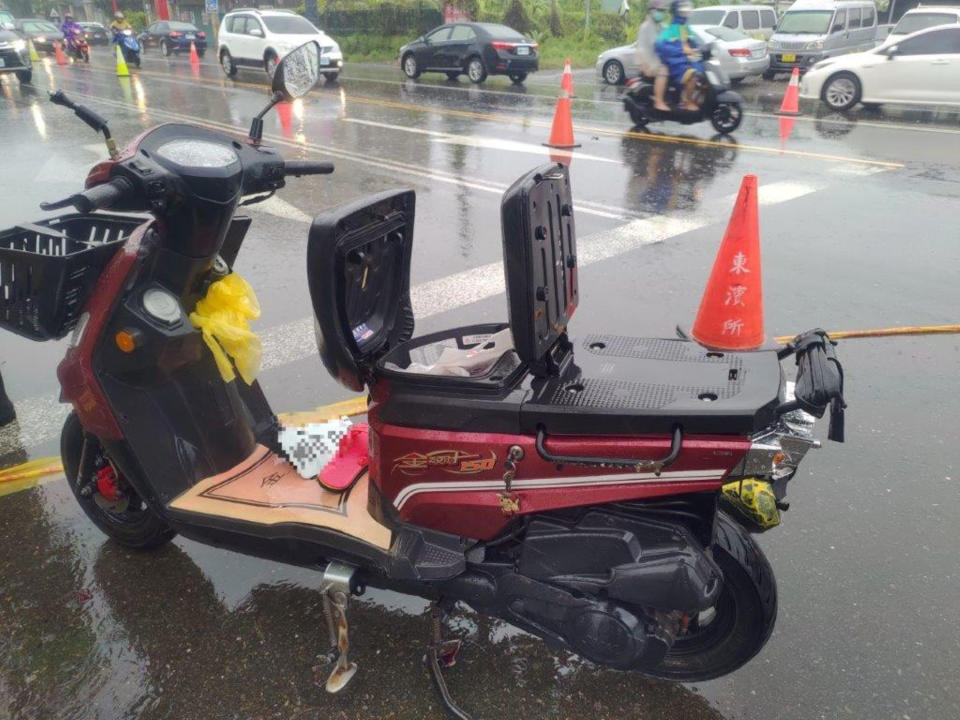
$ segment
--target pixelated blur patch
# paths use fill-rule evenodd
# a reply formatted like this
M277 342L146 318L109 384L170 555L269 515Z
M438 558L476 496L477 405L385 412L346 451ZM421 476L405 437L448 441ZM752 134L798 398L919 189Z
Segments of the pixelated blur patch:
M281 426L278 433L279 444L283 455L296 469L301 476L309 479L316 478L320 471L336 454L341 440L348 432L352 423L346 416L342 418L321 423L310 423L300 426Z

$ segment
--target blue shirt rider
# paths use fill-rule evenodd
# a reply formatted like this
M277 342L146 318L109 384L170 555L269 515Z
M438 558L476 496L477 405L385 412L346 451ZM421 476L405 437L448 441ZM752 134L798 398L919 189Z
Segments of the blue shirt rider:
M699 106L695 99L695 89L697 81L697 73L703 73L702 57L697 40L687 25L687 18L693 7L691 0L673 0L671 7L672 22L661 33L655 47L658 54L667 68L673 82L683 89L684 108L688 110L699 110Z

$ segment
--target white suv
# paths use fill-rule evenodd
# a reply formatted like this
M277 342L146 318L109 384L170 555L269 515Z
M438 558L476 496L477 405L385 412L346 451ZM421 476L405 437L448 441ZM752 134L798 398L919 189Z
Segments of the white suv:
M227 13L222 20L218 36L218 57L222 68L227 76L232 77L240 67L263 68L271 78L276 65L287 53L312 40L320 45L320 71L328 82L333 82L338 78L343 62L341 50L336 42L302 16L291 11L281 10L240 9Z

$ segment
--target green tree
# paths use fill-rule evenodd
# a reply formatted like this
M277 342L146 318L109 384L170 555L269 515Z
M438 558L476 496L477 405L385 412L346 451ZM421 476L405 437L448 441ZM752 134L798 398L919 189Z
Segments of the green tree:
M549 19L549 27L551 34L555 37L559 37L563 36L563 29L558 6L557 0L551 0L550 14Z
M505 13L503 19L504 24L522 33L527 34L531 31L532 27L531 21L524 8L521 0L512 0Z

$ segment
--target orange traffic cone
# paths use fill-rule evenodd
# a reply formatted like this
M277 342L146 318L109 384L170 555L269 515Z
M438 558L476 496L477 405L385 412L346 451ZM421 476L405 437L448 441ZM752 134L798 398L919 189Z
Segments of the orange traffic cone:
M757 348L764 343L762 285L757 200L757 176L745 175L739 193L701 302L691 334L696 341L708 348L722 350L748 350Z
M65 65L69 64L69 62L63 51L59 42L54 42L55 52L56 64L61 65Z
M550 135L548 142L544 143L547 147L566 149L580 147L574 140L571 109L572 102L566 90L562 90L557 102Z
M566 91L571 98L574 97L573 79L570 59L566 58L561 80L561 89Z
M192 65L196 64L197 65L201 62L197 52L194 41L191 40L190 44L189 55L189 61Z
M777 114L783 115L796 116L800 115L799 108L799 68L794 67L781 106Z

